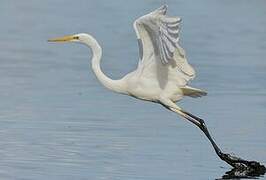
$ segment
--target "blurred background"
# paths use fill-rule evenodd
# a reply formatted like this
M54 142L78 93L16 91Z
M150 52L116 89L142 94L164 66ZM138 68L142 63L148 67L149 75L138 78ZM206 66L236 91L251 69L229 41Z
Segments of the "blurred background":
M74 1L68 0L29 0L25 1L13 0L1 0L0 5L0 100L0 179L18 179L83 180L88 179L111 180L138 180L211 179L220 178L230 167L218 159L211 146L199 129L159 105L112 93L101 86L92 72L90 64L91 54L87 47L76 44L51 44L46 41L50 38L82 32L90 33L97 39L103 48L102 70L109 76L116 79L135 69L138 61L138 48L135 33L132 25L135 19L165 4L169 5L168 14L183 18L180 44L186 50L189 62L194 66L197 72L197 78L190 84L208 91L208 96L198 99L186 98L178 104L188 111L205 119L211 133L222 149L248 159L254 159L266 164L266 110L266 50L266 1L262 0L251 1L247 0L201 0L197 1L187 0L137 0L133 1L85 0Z

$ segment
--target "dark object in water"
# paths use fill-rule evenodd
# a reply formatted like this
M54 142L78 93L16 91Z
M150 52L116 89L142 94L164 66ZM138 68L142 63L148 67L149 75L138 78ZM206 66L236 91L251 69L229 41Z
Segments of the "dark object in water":
M233 172L237 172L237 171L250 174L256 173L260 173L260 175L265 174L266 170L266 167L258 162L256 161L248 161L232 155L228 154L220 153L222 154L218 155L220 158L235 168L231 169L235 171Z
M241 168L234 168L229 171L228 171L223 175L221 179L232 179L249 178L256 178L262 176L266 173L266 167L256 162L250 162L251 164L250 166Z

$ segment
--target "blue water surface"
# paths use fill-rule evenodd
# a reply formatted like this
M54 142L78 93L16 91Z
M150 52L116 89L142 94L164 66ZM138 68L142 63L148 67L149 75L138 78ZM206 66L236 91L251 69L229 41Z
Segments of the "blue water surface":
M49 44L46 39L64 35L85 32L95 36L103 48L102 70L116 80L136 68L138 59L138 48L135 34L132 24L135 19L166 3L169 5L169 14L182 17L181 46L185 48L189 61L197 70L197 77L190 85L208 90L208 96L199 99L185 98L178 104L185 109L205 119L211 133L223 150L234 153L244 158L258 160L266 165L266 58L266 1L262 0L197 0L144 0L127 1L93 0L29 0L25 1L13 0L1 0L0 5L0 101L0 179L39 180L162 180L190 179L201 180L220 178L230 167L218 159L211 146L199 129L157 104L141 101L125 96L112 93L102 87L93 74L90 64L91 54L86 47L75 44Z

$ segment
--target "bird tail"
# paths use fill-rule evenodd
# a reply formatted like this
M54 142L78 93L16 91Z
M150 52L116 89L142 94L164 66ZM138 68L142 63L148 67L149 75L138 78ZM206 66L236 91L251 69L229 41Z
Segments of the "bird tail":
M203 90L195 88L190 87L188 86L184 86L186 87L182 87L181 90L182 90L184 95L187 96L189 96L195 98L205 96L207 95L207 92Z

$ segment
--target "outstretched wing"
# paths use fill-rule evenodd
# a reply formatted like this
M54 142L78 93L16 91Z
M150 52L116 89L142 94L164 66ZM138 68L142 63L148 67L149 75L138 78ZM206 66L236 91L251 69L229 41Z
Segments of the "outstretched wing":
M179 71L178 75L183 77L187 81L191 79L195 76L195 72L193 68L188 64L185 56L185 52L178 43L179 41L179 34L181 18L177 17L171 17L166 15L167 6L165 5L148 14L137 19L134 23L134 27L138 39L140 51L140 60L139 64L146 68L156 63L157 66L163 66L160 68L167 68L171 71Z

